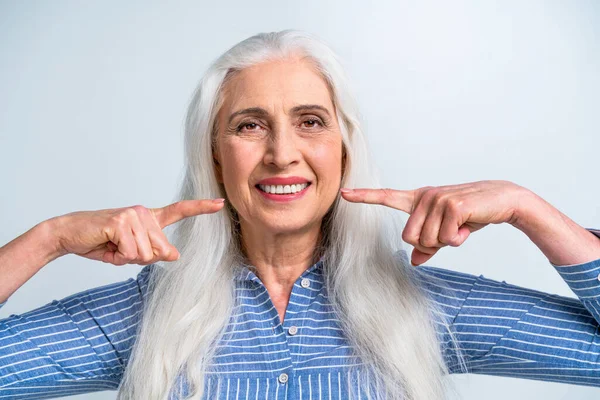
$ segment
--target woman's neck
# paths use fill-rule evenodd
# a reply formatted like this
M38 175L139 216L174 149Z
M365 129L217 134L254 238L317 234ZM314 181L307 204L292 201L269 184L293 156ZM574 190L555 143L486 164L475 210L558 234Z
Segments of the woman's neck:
M280 284L293 284L304 271L314 263L315 250L320 239L321 233L320 226L311 227L300 232L282 233L273 234L260 229L253 228L242 223L241 229L242 235L242 249L250 264L256 268L257 275L264 283L273 282Z
M314 263L315 251L321 237L321 229L320 225L298 232L273 234L241 223L242 249L250 264L256 268L255 272L265 286L280 316L281 323L283 321L285 312L294 283L306 269Z

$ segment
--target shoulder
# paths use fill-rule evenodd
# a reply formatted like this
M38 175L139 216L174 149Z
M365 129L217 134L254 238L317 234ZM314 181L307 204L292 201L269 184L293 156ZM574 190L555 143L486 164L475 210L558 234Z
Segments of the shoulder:
M445 287L458 290L463 289L468 289L479 279L483 278L483 274L478 276L466 273L443 268L425 265L414 267L410 264L409 257L405 250L398 250L397 255L403 265L412 270L414 274L423 285L434 287L441 284Z
M456 314L468 299L476 301L487 302L497 298L504 302L509 301L517 302L527 298L534 298L539 299L549 296L554 297L558 296L540 291L510 284L505 281L501 281L488 278L481 274L476 275L438 267L424 265L416 267L411 266L405 251L401 250L399 255L403 260L403 264L413 270L419 285L426 294L436 303L446 309L448 314Z
M411 270L411 274L425 294L436 303L444 308L448 308L458 310L469 295L473 287L482 276L478 276L443 268L425 265L414 267L410 264L409 257L405 250L400 250L397 254L397 256L405 267Z
M155 268L155 264L151 264L143 267L136 276L125 280L93 288L77 293L71 295L59 301L55 301L52 303L61 303L64 305L77 305L88 309L88 312L92 311L102 314L125 310L131 310L130 305L141 305L142 299L146 295L151 277Z

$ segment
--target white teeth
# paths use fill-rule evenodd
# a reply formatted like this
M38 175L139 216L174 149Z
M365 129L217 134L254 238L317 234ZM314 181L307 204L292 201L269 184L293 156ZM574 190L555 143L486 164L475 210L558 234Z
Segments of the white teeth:
M261 190L267 193L278 194L291 194L299 192L305 189L309 185L307 182L302 184L284 185L258 185Z

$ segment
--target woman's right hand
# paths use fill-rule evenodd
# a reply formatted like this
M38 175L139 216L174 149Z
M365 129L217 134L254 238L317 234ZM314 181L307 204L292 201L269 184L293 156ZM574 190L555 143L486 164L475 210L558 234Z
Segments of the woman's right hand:
M162 229L167 226L188 217L216 212L223 208L224 199L213 200L183 200L161 208L149 208L139 205L114 209L108 209L93 211L79 211L52 218L53 234L57 235L60 255L75 254L83 257L116 265L133 264L146 265L161 261L176 261L179 257L179 251L169 243Z

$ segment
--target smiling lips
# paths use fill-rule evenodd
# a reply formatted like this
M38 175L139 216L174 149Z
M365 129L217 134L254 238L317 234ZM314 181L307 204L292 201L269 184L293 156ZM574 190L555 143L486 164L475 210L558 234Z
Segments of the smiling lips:
M290 201L302 197L311 183L311 182L304 178L300 177L274 177L261 180L256 186L257 190L267 199L278 201Z

